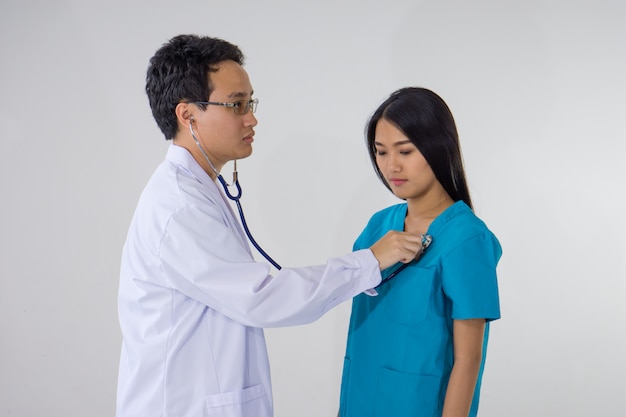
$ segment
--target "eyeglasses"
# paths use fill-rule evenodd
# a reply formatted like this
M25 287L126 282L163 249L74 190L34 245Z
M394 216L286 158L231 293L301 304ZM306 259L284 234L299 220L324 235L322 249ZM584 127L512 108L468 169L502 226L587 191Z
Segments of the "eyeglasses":
M216 105L226 107L233 108L235 114L239 115L243 115L247 114L250 110L255 114L259 99L253 99L251 100L241 100L233 102L218 102L198 101L194 101L195 104Z

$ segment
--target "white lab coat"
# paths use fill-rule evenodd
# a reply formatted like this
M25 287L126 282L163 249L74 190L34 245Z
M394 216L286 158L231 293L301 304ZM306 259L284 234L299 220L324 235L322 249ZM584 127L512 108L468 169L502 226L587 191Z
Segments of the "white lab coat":
M171 144L165 161L157 168L141 196L124 245L121 267L118 308L123 340L120 363L117 400L117 417L271 417L273 413L270 373L263 327L296 325L312 322L332 308L380 282L379 264L368 249L330 260L326 265L283 269L271 276L269 263L255 262L239 222L223 193L184 148Z

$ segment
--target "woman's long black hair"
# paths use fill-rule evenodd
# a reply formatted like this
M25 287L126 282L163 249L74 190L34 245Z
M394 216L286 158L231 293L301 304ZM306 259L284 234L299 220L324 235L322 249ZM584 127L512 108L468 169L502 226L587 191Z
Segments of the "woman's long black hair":
M378 176L388 189L392 190L378 167L376 161L375 133L378 122L383 119L393 124L414 144L427 161L436 177L446 191L454 201L462 200L472 209L472 204L464 170L458 134L452 113L442 98L428 89L415 87L408 87L397 90L393 93L381 104L368 121L366 128L366 134L367 146L371 161Z

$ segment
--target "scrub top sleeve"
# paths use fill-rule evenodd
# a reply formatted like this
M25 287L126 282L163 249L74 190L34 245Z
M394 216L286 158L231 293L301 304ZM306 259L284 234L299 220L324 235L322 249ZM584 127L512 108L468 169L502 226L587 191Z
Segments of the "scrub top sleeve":
M466 319L483 318L488 321L500 318L500 311L496 267L501 255L501 249L498 241L492 234L486 233L474 237L464 242L445 255L442 261L442 282L444 293L451 302L453 319Z

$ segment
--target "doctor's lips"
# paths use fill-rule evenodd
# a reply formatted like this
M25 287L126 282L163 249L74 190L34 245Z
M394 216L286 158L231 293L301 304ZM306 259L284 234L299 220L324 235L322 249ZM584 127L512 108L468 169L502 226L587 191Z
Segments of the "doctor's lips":
M254 140L254 131L243 138L242 140L247 143L252 143Z

